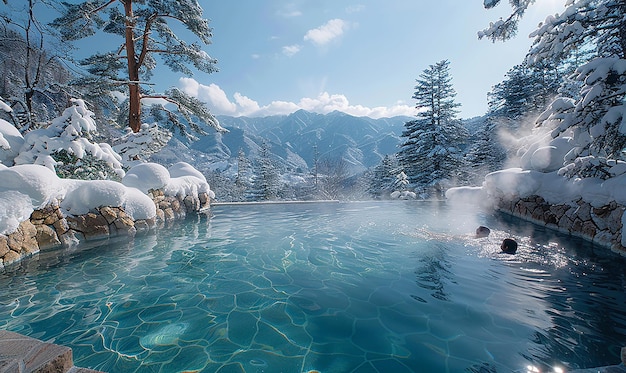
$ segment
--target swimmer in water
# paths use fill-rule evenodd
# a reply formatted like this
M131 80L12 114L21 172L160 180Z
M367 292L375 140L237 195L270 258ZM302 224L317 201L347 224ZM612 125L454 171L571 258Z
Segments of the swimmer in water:
M490 229L488 227L482 226L480 226L476 229L475 234L475 238L481 238L488 237L490 233Z
M501 251L504 253L511 254L515 254L517 250L518 245L516 241L510 238L505 238L507 239L504 239L501 245Z

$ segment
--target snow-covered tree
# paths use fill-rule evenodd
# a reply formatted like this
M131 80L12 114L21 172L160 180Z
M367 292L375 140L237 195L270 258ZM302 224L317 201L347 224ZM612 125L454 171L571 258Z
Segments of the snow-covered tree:
M385 198L389 196L394 189L394 185L396 181L396 176L400 170L399 169L398 161L395 154L391 154L385 156L377 166L373 169L369 183L368 188L367 188L370 195L375 198Z
M418 80L413 98L417 100L416 106L418 110L417 119L405 123L405 129L402 135L405 139L398 154L398 159L402 167L407 174L411 183L424 190L434 189L436 193L442 193L446 185L460 177L464 163L462 148L467 137L467 133L460 120L456 118L460 104L455 101L456 93L452 85L449 70L449 63L446 59L423 71Z
M91 179L117 179L124 176L120 156L113 150L109 144L93 142L93 138L97 130L95 122L92 117L94 113L87 109L84 101L77 99L72 100L73 105L66 109L60 117L54 119L49 127L30 131L24 137L24 143L14 161L15 165L24 164L39 164L54 170L62 177L67 177Z
M496 84L488 94L489 102L489 116L516 121L527 116L535 116L544 111L548 103L557 94L562 78L557 67L548 65L531 66L523 62L509 70L501 83Z
M409 190L408 190L410 182L409 183L408 177L402 170L397 176L396 174L396 179L394 183L394 191L390 194L391 198L398 199L415 199L417 194Z
M280 190L279 179L279 175L273 160L269 142L264 141L261 146L257 160L256 158L255 173L252 188L250 195L253 200L273 200L277 198Z
M246 156L245 152L240 148L238 152L236 163L237 165L237 172L235 177L234 186L232 193L231 193L236 201L244 201L245 191L249 189L250 185L250 163Z
M143 123L139 132L134 132L130 129L122 136L116 139L113 147L114 151L122 157L122 163L127 167L131 167L139 163L147 162L151 155L159 152L162 148L166 146L172 135L170 132L159 127L157 123L148 124Z
M140 131L142 122L142 111L141 100L148 98L159 98L176 105L186 118L191 119L190 113L208 125L219 130L223 130L216 119L198 102L185 95L179 90L171 90L163 94L156 94L142 88L150 78L157 63L157 55L171 71L192 75L191 64L196 70L208 73L216 71L215 60L202 50L202 45L210 44L211 30L207 20L202 17L202 9L196 0L175 0L153 1L131 0L91 0L75 2L62 2L63 14L50 24L58 29L65 41L73 41L94 35L98 30L119 37L120 45L115 51L107 53L97 53L81 62L90 75L84 79L83 84L94 84L100 87L107 87L111 91L125 87L128 95L128 125L135 132ZM197 37L199 42L188 43L179 37L169 25L169 21L176 21ZM189 121L190 125L194 126L193 121ZM178 128L185 129L175 124Z
M467 164L471 171L470 180L474 183L480 182L486 174L502 168L510 152L514 153L518 150L515 144L509 144L508 149L504 143L499 132L506 125L501 123L499 118L487 116L484 126L476 133L474 140L468 150L466 156Z
M538 125L550 132L553 138L561 137L567 140L572 149L564 159L565 166L561 173L570 176L584 176L588 174L587 165L591 164L601 168L605 164L604 174L609 175L608 169L613 162L607 160L623 159L626 142L626 29L626 0L568 0L563 13L548 17L531 36L535 38L534 43L527 57L527 61L532 64L547 61L563 60L583 50L595 49L595 58L577 68L573 78L583 86L576 98L558 97L537 120ZM505 39L506 34L503 29L514 27L514 22L507 26L505 20L501 23L495 24L478 34L494 39ZM485 0L485 5L495 6L500 0Z

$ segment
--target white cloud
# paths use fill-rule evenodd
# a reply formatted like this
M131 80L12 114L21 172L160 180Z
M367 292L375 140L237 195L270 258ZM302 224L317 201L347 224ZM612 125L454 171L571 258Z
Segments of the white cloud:
M288 115L300 109L322 114L326 114L335 111L340 111L355 116L365 116L373 118L381 118L405 115L413 117L416 113L416 109L400 102L390 107L383 106L371 108L361 105L352 105L344 94L331 94L324 92L313 98L301 98L297 103L285 101L272 101L269 105L261 106L254 100L237 92L233 96L234 101L230 101L225 93L219 86L212 84L205 86L190 78L181 78L179 84L184 92L206 103L213 113L217 115L260 117L275 115Z
M296 54L301 50L301 46L297 44L293 44L295 45L284 46L282 49L283 54L289 57L291 57Z
M218 86L214 84L206 85L199 84L194 78L179 78L179 85L182 91L189 95L197 98L197 99L206 103L217 113L229 115L236 115L238 109L236 104L231 102L224 91Z
M318 46L322 46L327 44L333 40L339 37L349 28L349 24L345 21L341 19L332 19L325 24L317 28L309 30L305 35L304 38L305 41L309 41Z

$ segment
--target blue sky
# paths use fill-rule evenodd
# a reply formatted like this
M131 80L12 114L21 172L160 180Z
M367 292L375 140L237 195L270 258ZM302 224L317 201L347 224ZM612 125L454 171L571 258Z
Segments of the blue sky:
M529 10L521 23L517 37L510 41L493 43L487 40L478 40L477 32L487 27L489 23L509 14L510 9L506 0L497 9L485 10L481 0L442 0L434 1L412 0L292 0L236 0L220 1L198 0L213 30L212 44L204 50L218 61L219 72L185 77L160 68L151 81L159 91L175 85L206 103L214 114L261 116L290 113L300 109L323 113L339 110L356 116L385 117L397 115L414 115L416 102L412 99L416 80L425 68L444 59L450 60L452 81L457 92L457 102L461 103L461 119L482 115L487 111L487 93L493 85L499 83L510 68L522 61L532 42L528 36L545 17L564 9L565 0L538 0ZM94 39L87 38L80 42L93 54ZM98 45L109 49L108 43L101 40Z
M415 80L428 66L444 59L450 60L452 80L457 92L457 101L462 104L460 117L466 118L484 114L487 109L487 93L493 85L501 81L508 70L522 61L532 42L527 36L547 15L563 9L564 0L539 0L528 12L515 39L504 43L477 39L477 32L510 11L506 1L495 9L485 10L480 0L441 0L437 1L399 0L310 1L246 0L213 1L199 0L214 31L212 42L205 50L217 60L220 72L185 78L173 83L206 102L215 114L258 116L289 113L301 108L318 112L327 112L337 109L354 115L375 117L414 113L415 100L411 98L414 92Z

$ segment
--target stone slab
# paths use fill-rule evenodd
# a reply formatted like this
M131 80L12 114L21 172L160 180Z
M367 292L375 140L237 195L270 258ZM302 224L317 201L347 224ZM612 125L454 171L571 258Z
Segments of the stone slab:
M77 373L81 373L96 372L92 370L81 370L73 366L72 350L68 347L48 343L12 332L4 330L0 330L0 373L64 373L68 372Z

